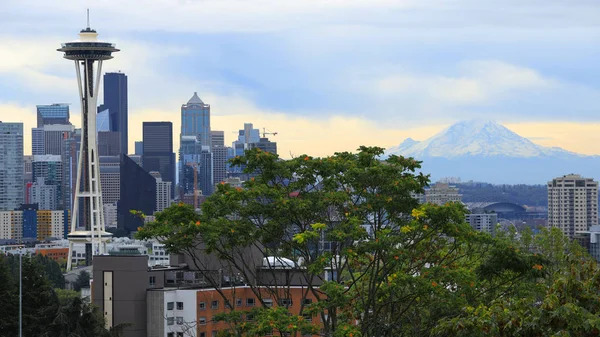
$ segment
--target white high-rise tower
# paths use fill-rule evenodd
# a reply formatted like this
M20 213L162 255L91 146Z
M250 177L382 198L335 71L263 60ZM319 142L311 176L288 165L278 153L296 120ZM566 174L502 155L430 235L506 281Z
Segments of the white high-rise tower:
M73 243L85 243L86 249L86 264L91 265L92 256L104 254L106 250L106 243L112 235L106 232L104 219L97 143L96 122L97 99L103 61L111 59L113 52L118 52L114 44L98 41L97 32L89 27L89 15L88 18L88 27L80 32L79 40L62 44L58 52L64 52L64 58L74 61L75 65L82 108L82 121L81 142L77 170L77 176L72 214L71 229L68 239L70 240L67 270L71 270ZM94 63L98 65L94 70ZM84 230L76 230L81 227Z

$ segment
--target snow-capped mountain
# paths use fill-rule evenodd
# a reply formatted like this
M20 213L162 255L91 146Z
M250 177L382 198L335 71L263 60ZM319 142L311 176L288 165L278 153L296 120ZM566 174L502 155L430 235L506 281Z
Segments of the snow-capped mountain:
M546 156L579 155L559 148L550 148L538 145L503 126L493 121L475 120L457 122L430 138L421 142L408 138L398 146L388 149L387 153L419 158L434 157L452 158L462 156L482 156L486 157L499 156L526 158L531 157Z
M600 157L582 155L559 148L538 145L495 122L482 120L471 120L456 123L430 138L423 141L416 141L411 138L406 139L400 144L387 150L386 155L394 154L414 158L423 162L422 172L431 174L432 181L448 176L460 177L464 180L473 180L494 183L514 183L543 184L555 177L571 173L577 173L596 179L600 176Z

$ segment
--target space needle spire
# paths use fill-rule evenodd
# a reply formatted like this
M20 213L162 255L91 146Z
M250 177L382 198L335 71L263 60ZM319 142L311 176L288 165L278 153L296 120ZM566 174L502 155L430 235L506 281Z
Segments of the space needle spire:
M106 232L103 210L96 128L96 121L97 99L103 61L112 59L112 53L120 51L112 43L102 42L97 39L98 33L89 26L89 8L87 14L87 28L80 31L78 40L71 42L63 43L57 51L65 53L63 58L74 61L81 104L82 108L81 141L77 169L77 176L70 228L69 238L69 255L67 265L67 270L71 270L73 243L84 243L86 250L86 265L91 265L93 255L101 255L106 253L106 242L110 240L111 234Z

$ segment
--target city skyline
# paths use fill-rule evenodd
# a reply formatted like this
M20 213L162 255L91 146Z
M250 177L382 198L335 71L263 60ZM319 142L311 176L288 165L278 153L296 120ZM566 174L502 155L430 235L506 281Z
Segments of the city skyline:
M561 147L584 154L600 154L594 145L600 140L599 87L600 67L597 63L599 28L595 20L600 11L600 5L590 1L511 2L504 6L467 0L425 3L415 1L357 0L342 2L313 1L260 6L255 2L212 1L165 4L155 1L122 5L117 11L110 4L85 2L79 8L61 0L50 8L35 0L8 4L1 17L5 23L0 40L6 47L0 53L0 121L24 123L24 131L35 127L35 105L70 102L75 126L80 118L72 83L72 69L53 53L54 42L73 39L72 27L84 26L86 6L91 8L91 26L100 30L102 39L111 40L124 47L121 57L106 68L106 72L121 71L129 77L129 147L142 138L142 121L171 121L175 130L180 128L179 107L195 91L212 109L212 128L225 131L226 144L230 144L240 126L246 122L279 133L275 138L283 157L302 154L325 155L342 150L354 150L361 144L391 147L410 137L421 141L455 121L477 117L496 120L541 145ZM30 133L25 131L25 154L31 150ZM177 136L172 146L179 148Z

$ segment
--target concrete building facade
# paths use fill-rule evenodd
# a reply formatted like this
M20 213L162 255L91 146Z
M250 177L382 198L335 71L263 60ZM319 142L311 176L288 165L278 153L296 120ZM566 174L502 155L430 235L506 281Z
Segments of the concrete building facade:
M461 195L457 187L442 183L437 183L430 186L430 188L425 190L425 202L434 204L439 205L443 205L449 202L461 202Z
M556 178L547 183L548 193L548 226L560 228L563 233L570 238L573 238L577 232L582 232L587 231L593 226L598 225L598 183L590 178L585 178L576 174L571 174Z
M466 214L466 223L470 224L473 229L475 230L493 234L495 233L495 228L498 223L498 215L494 213L481 213L477 214Z
M65 210L49 210L25 209L24 210L6 211L0 211L0 239L11 239L19 241L25 238L31 238L39 240L45 240L49 238L66 238L70 216L69 211Z
M24 199L24 188L23 184L24 168L23 131L23 123L4 123L0 121L0 211L5 210L13 210L19 207Z
M156 212L161 212L170 206L172 201L172 197L171 193L172 187L172 183L163 181L161 177L159 172L153 171L149 174L156 179Z

